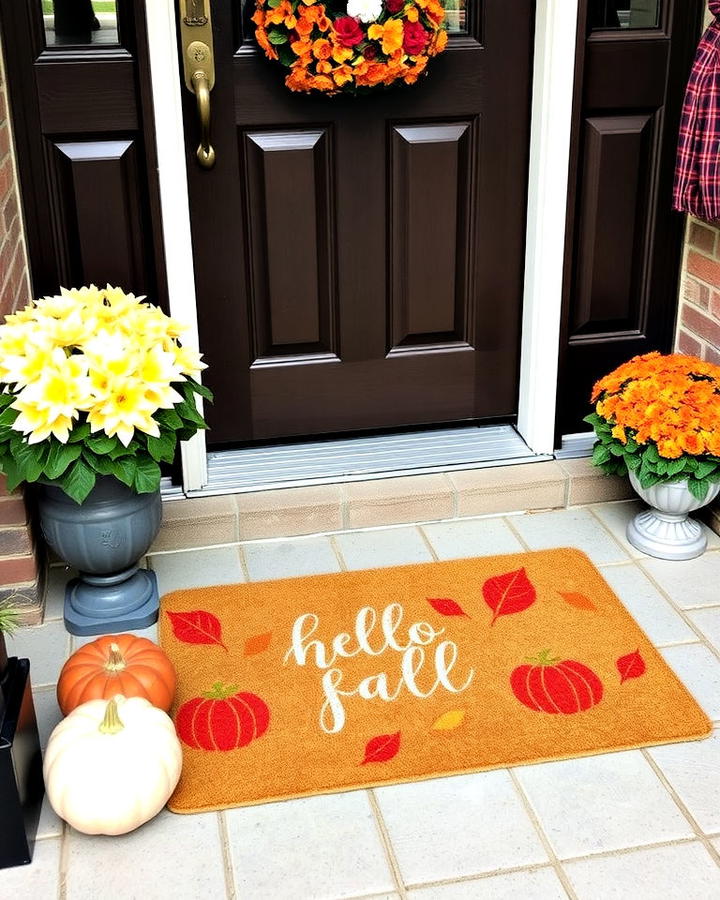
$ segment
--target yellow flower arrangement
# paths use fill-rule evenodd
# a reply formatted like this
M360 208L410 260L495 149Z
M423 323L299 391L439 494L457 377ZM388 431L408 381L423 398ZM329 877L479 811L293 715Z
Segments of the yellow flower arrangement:
M179 343L184 326L147 302L114 286L101 289L93 286L61 291L59 296L44 298L7 317L0 327L0 468L7 476L10 490L23 481L53 480L80 503L90 491L98 475L113 475L138 492L156 490L160 477L159 462L173 460L177 439L185 440L205 425L193 399L196 393L211 400L211 393L196 381L204 366L199 353Z
M593 462L609 473L636 472L643 489L659 482L688 479L689 489L700 499L705 499L708 483L720 481L720 366L692 357L679 354L662 355L655 352L633 358L599 380L594 386L590 400L596 404L595 412L585 419L594 427L598 439L593 452Z

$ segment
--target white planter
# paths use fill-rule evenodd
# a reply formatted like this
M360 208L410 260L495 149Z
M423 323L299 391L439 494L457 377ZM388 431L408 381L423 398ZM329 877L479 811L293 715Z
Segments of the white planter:
M710 503L720 492L720 483L710 484L704 501L699 500L690 493L686 480L661 483L647 489L642 488L634 472L629 472L632 487L651 508L640 513L628 524L627 531L628 541L636 548L653 557L671 560L687 560L702 555L707 545L707 539L701 525L688 517L689 513Z

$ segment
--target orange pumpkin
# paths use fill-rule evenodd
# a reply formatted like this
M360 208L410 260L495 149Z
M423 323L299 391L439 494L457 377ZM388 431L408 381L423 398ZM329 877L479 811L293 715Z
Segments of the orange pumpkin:
M174 697L176 685L176 674L171 662L161 648L149 640L129 634L103 636L79 649L67 660L60 674L57 689L57 699L62 712L65 716L82 703L97 699L110 699L118 693L128 697L141 697L146 699L154 706L168 712Z

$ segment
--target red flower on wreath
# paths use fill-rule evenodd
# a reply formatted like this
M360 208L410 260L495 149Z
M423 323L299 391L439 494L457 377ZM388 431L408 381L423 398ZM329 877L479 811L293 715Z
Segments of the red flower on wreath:
M334 21L334 28L338 43L342 46L350 48L355 46L361 42L364 38L363 30L359 22L356 18L349 16L344 16Z
M404 7L406 0L385 0L385 4L387 11L391 14L396 14Z
M423 52L429 40L429 35L419 22L413 22L405 21L403 24L403 50L409 55L414 56Z

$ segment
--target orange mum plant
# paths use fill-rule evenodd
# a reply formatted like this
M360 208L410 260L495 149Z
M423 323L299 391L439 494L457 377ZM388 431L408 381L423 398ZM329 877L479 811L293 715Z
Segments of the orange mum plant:
M664 355L654 352L633 358L599 380L594 386L590 400L596 404L595 412L585 418L593 427L598 438L593 451L593 462L608 474L624 474L629 470L635 472L643 489L661 482L687 480L691 493L700 500L705 499L709 484L720 481L720 367L694 357L678 354Z
M340 92L361 93L368 89L395 83L414 84L425 71L430 59L445 50L448 38L445 28L445 9L442 0L347 0L343 2L312 0L256 0L256 10L252 18L255 24L257 42L269 59L276 60L290 69L284 84L293 91L322 93L332 95Z

